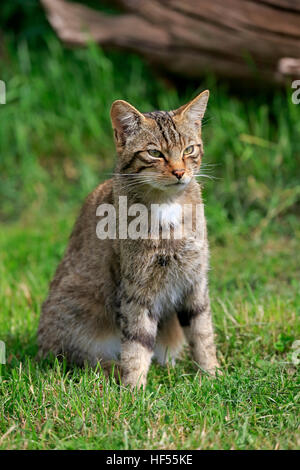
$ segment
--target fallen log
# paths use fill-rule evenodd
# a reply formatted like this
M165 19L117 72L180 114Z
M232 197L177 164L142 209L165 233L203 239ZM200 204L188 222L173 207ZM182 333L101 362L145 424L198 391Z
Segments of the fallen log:
M75 46L83 46L92 39L102 46L116 47L136 52L144 56L147 60L171 73L190 78L197 78L210 70L219 76L250 80L256 79L271 82L283 83L287 77L300 78L300 0L128 0L114 1L123 7L124 13L117 15L110 15L97 11L82 4L67 2L63 0L41 0L50 23L61 40L67 44Z

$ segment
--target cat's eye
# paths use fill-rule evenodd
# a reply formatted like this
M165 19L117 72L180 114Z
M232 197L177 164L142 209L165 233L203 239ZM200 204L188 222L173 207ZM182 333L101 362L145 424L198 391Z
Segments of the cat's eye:
M184 155L188 155L192 153L193 153L194 149L194 147L195 146L191 145L187 147L183 152Z
M162 158L163 156L163 155L159 150L153 149L149 149L151 150L148 150L149 155L155 158Z

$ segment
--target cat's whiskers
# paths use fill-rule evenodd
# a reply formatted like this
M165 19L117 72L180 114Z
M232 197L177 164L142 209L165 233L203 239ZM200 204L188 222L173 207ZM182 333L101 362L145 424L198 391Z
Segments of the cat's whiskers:
M204 174L194 174L195 177L203 177L213 180L213 179L217 179L219 178L210 175Z
M151 175L150 177L146 177L144 176L139 178L131 179L130 181L120 185L121 188L126 190L134 187L140 186L151 183L154 179L154 174L153 176Z

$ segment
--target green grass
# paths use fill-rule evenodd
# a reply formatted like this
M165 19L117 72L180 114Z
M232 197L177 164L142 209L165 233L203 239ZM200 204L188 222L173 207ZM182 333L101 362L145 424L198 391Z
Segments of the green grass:
M64 364L47 361L39 364L34 358L37 350L35 337L41 303L46 294L49 278L63 251L72 220L66 219L48 220L33 228L11 227L0 235L0 243L2 263L0 304L1 308L0 330L2 339L6 342L8 363L0 367L0 448L13 449L162 449L198 449L243 449L264 448L295 449L300 445L299 422L299 374L291 360L292 342L300 337L299 324L300 302L299 284L300 248L299 241L270 237L263 242L250 242L241 238L229 239L221 246L213 243L212 252L211 295L215 321L220 362L225 373L214 381L206 376L200 378L186 353L174 368L162 368L156 364L151 366L148 385L145 392L132 392L104 379L100 370L66 368Z
M0 339L7 345L7 364L0 366L0 449L132 449L156 448L299 449L299 371L292 362L293 342L300 338L300 255L299 206L300 108L291 103L291 91L277 90L267 93L234 94L209 76L197 89L166 87L138 57L115 52L105 53L91 44L87 50L65 50L51 33L43 36L39 50L23 38L17 41L6 36L6 54L0 65L0 77L7 82L7 105L0 107ZM109 119L109 108L114 99L121 98L130 101L142 111L176 108L207 86L212 92L204 129L205 162L211 164L210 174L217 179L205 181L204 193L212 251L211 292L219 356L225 375L214 380L197 374L186 352L173 370L151 366L147 390L133 393L111 382L107 383L99 370L71 369L56 362L36 362L36 334L41 304L47 293L49 281L62 255L77 212L85 196L112 171L115 159Z

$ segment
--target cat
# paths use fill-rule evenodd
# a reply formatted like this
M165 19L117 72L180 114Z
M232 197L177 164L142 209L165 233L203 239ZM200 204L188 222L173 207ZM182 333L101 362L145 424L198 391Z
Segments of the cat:
M218 368L208 288L209 254L204 211L197 223L202 229L202 241L189 229L183 230L182 238L174 239L175 224L186 227L178 209L186 205L193 207L202 203L201 188L196 180L203 154L203 144L201 136L202 121L207 105L210 91L206 90L189 102L174 111L157 111L142 113L126 101L118 100L111 105L111 117L115 143L118 157L113 178L102 183L87 197L70 238L68 247L51 283L48 297L43 304L38 332L39 354L41 358L50 353L64 356L68 361L81 365L86 362L93 366L99 363L107 372L112 364L119 364L122 384L132 387L145 386L149 367L153 356L162 364L177 357L186 339L190 347L194 361L203 369L213 376ZM140 204L150 210L153 205L162 209L154 211L154 218L170 223L170 238L163 238L160 225L158 238L151 237L151 232L144 239L115 236L100 239L96 233L98 218L96 214L97 208L103 204L113 207L121 224L121 216L118 201L121 195L126 197L127 205Z

